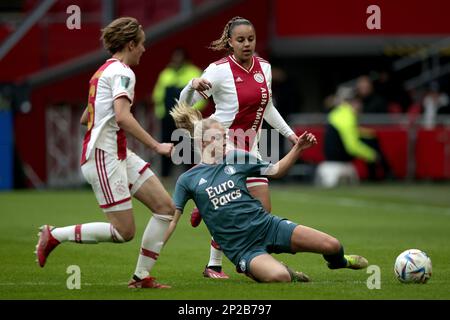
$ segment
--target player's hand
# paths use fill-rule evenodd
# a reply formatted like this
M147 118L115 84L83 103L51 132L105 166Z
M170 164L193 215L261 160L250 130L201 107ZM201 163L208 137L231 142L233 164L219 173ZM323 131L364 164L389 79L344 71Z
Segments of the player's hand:
M173 144L171 143L161 143L156 147L155 151L159 154L169 157L170 157L173 148Z
M201 78L194 78L192 82L192 88L193 88L198 91L202 91L209 90L212 86L211 81L210 83L207 79Z
M299 138L295 146L297 148L300 150L304 150L318 143L315 137L312 133L308 133L306 130Z
M294 146L298 141L299 138L298 137L296 134L293 134L289 136L288 139Z

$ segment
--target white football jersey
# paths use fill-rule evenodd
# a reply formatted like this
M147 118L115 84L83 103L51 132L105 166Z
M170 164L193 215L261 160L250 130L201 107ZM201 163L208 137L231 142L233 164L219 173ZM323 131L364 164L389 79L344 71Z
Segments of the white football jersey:
M113 103L118 97L126 97L132 104L134 97L135 75L131 68L113 57L106 61L96 72L90 80L90 84L88 102L88 120L87 131L84 137L81 164L85 163L95 148L101 149L109 153L116 154L120 160L126 159L126 139L125 132L117 125Z
M211 82L212 86L208 91L198 92L206 99L212 96L215 104L215 112L210 116L222 124L230 132L234 132L234 136L232 135L228 137L230 142L236 147L240 149L244 149L253 153L257 152L258 143L261 133L260 129L264 119L282 134L287 137L294 133L286 123L273 105L272 100L271 84L272 80L271 67L270 63L262 58L254 56L252 59L252 64L248 70L241 66L232 55L230 55L209 65L201 77ZM242 131L238 131L242 129L246 137L242 138Z

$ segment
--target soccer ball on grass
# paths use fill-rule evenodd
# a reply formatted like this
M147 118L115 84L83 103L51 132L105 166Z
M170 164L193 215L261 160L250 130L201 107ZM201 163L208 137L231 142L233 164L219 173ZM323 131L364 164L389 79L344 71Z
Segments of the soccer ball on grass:
M432 272L432 265L431 260L426 253L420 250L416 249L408 249L401 253L397 258L395 262L394 269L395 274L398 280L404 283L426 283L430 279Z

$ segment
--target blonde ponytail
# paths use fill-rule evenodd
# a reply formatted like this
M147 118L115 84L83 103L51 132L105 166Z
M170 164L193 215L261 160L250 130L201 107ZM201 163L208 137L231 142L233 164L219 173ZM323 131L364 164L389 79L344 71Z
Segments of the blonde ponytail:
M194 134L194 129L196 124L202 120L202 115L200 111L189 106L184 102L178 102L171 110L169 113L172 117L174 121L177 128L182 128L188 130L192 137Z
M202 141L204 131L210 128L213 123L220 123L216 120L211 118L203 119L201 112L191 107L184 102L177 102L177 104L173 107L169 113L172 117L174 121L177 128L186 129L189 133L191 137L198 141Z

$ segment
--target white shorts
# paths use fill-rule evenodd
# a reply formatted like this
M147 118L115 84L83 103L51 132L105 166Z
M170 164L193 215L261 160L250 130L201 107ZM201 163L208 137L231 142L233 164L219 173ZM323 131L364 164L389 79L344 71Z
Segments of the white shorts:
M131 197L142 185L147 179L155 174L149 168L149 164L131 151L127 149L127 158L124 160L118 160L116 155L108 153L103 150L96 148L92 155L85 164L82 165L81 169L84 176L87 181L92 187L100 207L105 212L127 210L132 208Z

